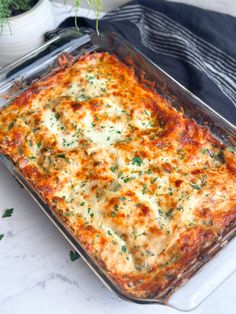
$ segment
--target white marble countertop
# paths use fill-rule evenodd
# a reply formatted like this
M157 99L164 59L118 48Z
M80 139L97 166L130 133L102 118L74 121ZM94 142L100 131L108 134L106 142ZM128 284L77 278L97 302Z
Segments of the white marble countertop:
M180 312L163 306L155 305L138 305L127 302L118 298L104 286L81 259L71 263L69 255L71 247L32 199L19 185L9 172L0 163L0 234L5 234L0 243L0 314L71 314L76 313L87 314L104 314L108 313L119 314L144 314L176 314ZM201 305L190 313L197 314L236 314L236 272L224 283ZM12 217L6 218L1 218L5 208L15 208ZM57 18L57 24L64 18L63 12Z

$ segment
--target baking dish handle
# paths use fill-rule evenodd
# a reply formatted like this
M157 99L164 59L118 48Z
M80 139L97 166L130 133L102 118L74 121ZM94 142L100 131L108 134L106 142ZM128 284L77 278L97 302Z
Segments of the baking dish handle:
M78 35L78 32L82 34L89 34L95 31L91 28L87 27L79 27L78 29L74 27L65 28L63 27L59 27L55 29L47 32L45 34L45 41L46 41L50 40L56 36L63 34L66 30L75 31Z
M69 28L67 29L58 29L54 31L50 32L46 35L48 39L43 45L24 56L10 64L0 70L0 88L10 82L17 78L24 75L25 68L34 63L38 62L37 70L40 65L44 64L53 58L56 59L59 54L67 50L68 52L73 44L74 39L78 45L78 40L81 40L81 45L85 43L90 40L89 34L92 30L83 28L79 29L73 28Z

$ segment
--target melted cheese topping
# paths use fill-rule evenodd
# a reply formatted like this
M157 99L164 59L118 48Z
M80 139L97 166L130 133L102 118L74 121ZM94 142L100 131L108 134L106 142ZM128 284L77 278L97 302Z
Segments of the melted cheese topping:
M42 195L44 199L60 217L82 244L106 269L111 277L127 292L138 297L151 297L162 293L199 255L203 249L211 245L230 223L235 222L236 184L235 176L236 172L235 155L215 139L207 129L201 127L178 112L156 93L146 88L138 82L132 70L107 53L96 53L83 57L72 66L53 75L47 79L37 83L17 98L15 102L0 112L0 149L15 162L27 179L31 181Z

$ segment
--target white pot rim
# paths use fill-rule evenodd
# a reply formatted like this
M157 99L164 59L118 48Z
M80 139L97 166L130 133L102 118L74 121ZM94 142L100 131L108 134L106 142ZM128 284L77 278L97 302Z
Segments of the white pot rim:
M10 22L23 17L31 13L36 10L37 10L37 8L46 0L38 0L38 1L32 8L27 11L22 13L15 16L14 16L7 18L7 21Z

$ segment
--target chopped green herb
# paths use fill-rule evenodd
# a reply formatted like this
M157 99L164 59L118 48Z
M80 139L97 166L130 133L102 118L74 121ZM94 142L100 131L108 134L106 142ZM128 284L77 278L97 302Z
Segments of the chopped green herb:
M202 187L207 184L207 175L203 175L201 179L201 187Z
M179 157L182 161L185 157L186 155L186 152L182 149L178 149L177 152L179 156Z
M135 156L132 160L132 165L136 165L135 164L139 166L141 166L141 165L143 162L142 158L138 156Z
M84 201L80 203L80 206L84 206L85 202Z
M65 154L57 154L56 157L66 159L66 158Z
M125 183L126 183L130 181L130 177L129 179L128 177L123 180Z
M142 194L146 194L147 190L147 185L145 184L143 185Z
M115 211L118 211L119 210L118 205L115 205L114 208Z
M173 218L173 214L174 208L170 208L165 214L167 218L172 219Z
M200 186L199 184L196 184L190 183L190 186L197 190L200 190L203 186L207 184L207 176L205 175L204 174L201 178L201 182Z
M151 182L151 184L154 184L157 180L159 178L155 177Z
M118 169L118 166L114 166L110 168L113 173Z
M72 262L76 261L79 257L80 259L80 255L75 251L70 251L70 258Z
M203 148L200 150L203 155L205 155L207 153L207 149L205 148Z
M10 209L6 209L3 214L2 217L3 218L11 217L13 213L14 209L15 208L8 208Z
M225 150L221 149L215 154L214 153L214 158L222 163L224 163L225 162L224 151Z
M117 215L116 214L115 212L112 212L111 215L113 218Z
M36 159L36 157L32 156L30 157L29 158L29 159L35 161Z
M202 189L201 188L201 186L197 184L194 184L190 183L190 186L195 189L198 190Z
M88 208L87 210L91 218L95 217L94 216L94 214L92 210L90 209L92 208Z
M0 234L0 239L1 241L4 236L4 234Z
M135 240L136 240L141 236L145 234L144 232L143 232L139 234L138 233L136 229L137 228L133 228L133 233L132 231Z
M124 244L122 247L122 252L125 253L127 252L127 248Z
M41 143L39 141L37 144L38 149L39 148L41 147Z
M151 251L147 249L146 252L147 255L150 256L155 256L155 254Z
M112 236L112 234L110 230L107 231L108 235Z
M111 184L111 191L116 192L123 186L119 183L120 182L115 181L114 180Z
M122 172L119 172L118 174L118 178L121 178L122 176Z
M55 115L56 120L59 120L60 116L59 112L58 114L57 112Z
M122 196L120 198L121 202L122 201L126 200L126 197Z

